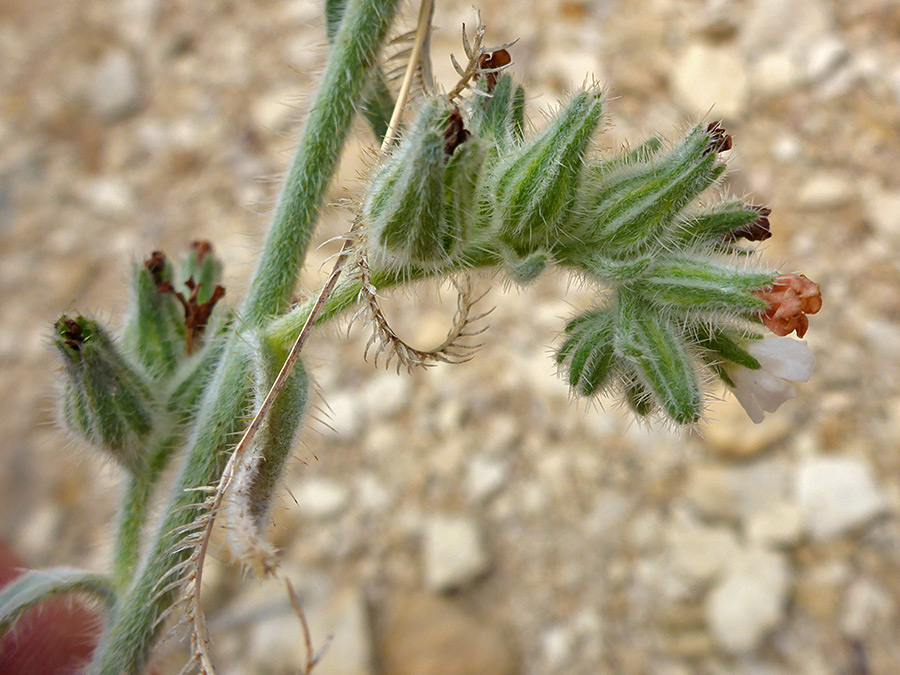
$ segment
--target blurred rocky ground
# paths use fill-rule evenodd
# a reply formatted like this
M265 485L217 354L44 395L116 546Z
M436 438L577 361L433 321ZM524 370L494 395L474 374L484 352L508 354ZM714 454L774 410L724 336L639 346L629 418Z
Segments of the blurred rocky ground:
M514 70L528 85L532 118L588 79L609 87L609 127L598 143L609 150L659 131L673 139L690 121L723 119L735 142L727 189L772 207L773 238L764 246L767 258L821 282L825 304L807 338L819 361L812 381L781 411L754 427L732 399L712 403L701 432L684 436L638 425L616 408L575 404L555 373L549 351L572 308L588 304L591 291L550 275L528 290L494 290L485 302L496 306L481 354L469 364L398 376L362 361L365 331L324 330L307 349L320 394L320 411L305 433L272 532L309 615L317 646L334 636L316 675L419 675L896 673L900 667L900 107L900 2L893 0L524 0L514 4L486 0L481 6L491 44L517 39ZM74 308L118 321L125 304L127 267L156 247L175 255L193 239L209 238L226 262L228 300L239 298L325 54L320 3L309 0L192 2L185 0L0 2L0 417L0 533L34 565L72 564L102 569L108 558L118 481L116 469L56 429L52 387L57 366L47 338L53 319ZM281 585L241 579L218 548L206 591L216 655L223 673L294 673L304 657L302 637ZM391 303L391 318L419 345L441 338L454 308L451 292L425 288ZM454 81L448 53L460 54L459 23L473 20L470 0L439 0L433 49L436 74L446 87ZM371 141L362 125L330 193L333 201L360 195L359 176L371 165ZM323 219L322 241L348 228L348 212L332 208ZM314 250L303 287L313 288L333 247ZM177 673L183 647L174 639L161 648L160 665Z

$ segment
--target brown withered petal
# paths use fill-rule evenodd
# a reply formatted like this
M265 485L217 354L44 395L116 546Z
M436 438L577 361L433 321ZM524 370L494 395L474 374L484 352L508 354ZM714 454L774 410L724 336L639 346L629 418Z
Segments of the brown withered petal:
M716 121L708 124L707 128L707 132L711 135L710 150L719 153L732 149L732 138L721 125L721 121Z
M82 328L76 321L64 316L57 321L56 325L57 329L64 328L62 334L65 344L75 351L79 351L84 342L84 338Z
M183 307L185 319L186 339L185 349L187 354L191 354L195 349L197 340L201 337L216 304L225 294L225 289L220 285L216 285L210 298L204 303L197 302L199 287L191 276L184 284L190 291L189 297L185 298L184 294L175 290L171 283L166 281L158 285L158 292L172 294Z
M159 288L162 282L162 273L165 267L167 261L166 254L161 251L157 250L152 252L150 256L144 263L152 278L155 285Z
M744 226L737 228L726 235L728 239L733 241L742 238L754 242L763 241L771 237L770 224L768 217L771 213L770 208L759 206L748 207L760 213L756 220Z
M462 116L458 108L454 108L448 119L447 124L443 137L445 142L444 149L447 156L451 156L456 148L467 140L470 135L469 131L465 129Z
M190 248L196 252L197 263L202 262L206 256L212 253L212 244L207 240L195 240L190 243Z
M480 70L487 70L501 68L508 65L512 62L512 58L509 52L505 49L501 49L494 52L482 54L479 58L477 65ZM498 76L498 72L491 72L485 74L487 92L491 93L496 85Z
M768 309L759 315L765 325L775 334L782 337L794 332L801 338L806 334L809 323L806 314L815 314L822 308L822 300L820 286L801 274L792 273L777 276L772 286L753 293L768 303Z

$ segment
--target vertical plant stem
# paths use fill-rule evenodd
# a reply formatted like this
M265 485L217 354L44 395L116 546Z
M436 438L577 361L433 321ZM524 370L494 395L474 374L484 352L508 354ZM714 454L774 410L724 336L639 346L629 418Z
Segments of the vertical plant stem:
M185 538L182 528L188 528L198 517L207 493L203 489L217 480L224 464L222 457L233 445L234 435L241 432L245 420L242 416L250 399L251 387L248 356L242 348L239 335L229 346L222 364L210 385L210 397L202 408L189 446L190 451L166 505L164 518L157 530L148 555L142 561L134 578L111 615L88 672L97 675L138 675L144 671L154 643L162 626L160 621L175 599L175 589L164 589L179 578L176 569L191 552L181 546Z
M258 327L288 304L327 186L334 171L356 109L367 84L367 73L375 60L399 0L357 0L350 3L339 30L321 86L308 119L244 305L243 321ZM166 578L190 553L179 546L184 536L180 530L194 522L199 514L195 508L204 501L204 489L217 482L224 467L224 456L233 446L236 433L242 431L251 386L239 336L234 336L202 402L187 457L166 506L166 512L151 547L134 580L113 612L88 671L96 675L142 674L161 626L159 621L174 600L174 590L160 592Z
M123 591L130 583L139 559L141 533L147 518L147 511L154 485L178 446L181 434L172 431L161 437L149 449L148 460L135 475L130 476L123 501L119 527L114 545L112 577L117 590Z
M368 75L378 56L378 50L399 0L360 0L350 4L341 23L317 98L309 114L305 130L286 181L261 255L252 279L242 314L245 321L257 326L287 307L310 240L326 188L336 167L353 118L369 82Z

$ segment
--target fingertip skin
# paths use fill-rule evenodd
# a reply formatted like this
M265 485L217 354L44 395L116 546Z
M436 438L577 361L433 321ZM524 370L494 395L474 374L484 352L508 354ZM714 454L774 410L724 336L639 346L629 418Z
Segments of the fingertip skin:
M79 601L70 597L61 597L51 599L28 611L16 624L13 630L0 638L0 675L74 675L80 672L87 663L96 646L101 628L99 618ZM0 541L0 589L25 571L24 563L4 542Z

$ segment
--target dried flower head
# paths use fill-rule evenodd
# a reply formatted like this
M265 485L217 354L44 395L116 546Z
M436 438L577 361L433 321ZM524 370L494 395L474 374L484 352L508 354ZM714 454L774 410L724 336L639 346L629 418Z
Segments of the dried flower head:
M793 273L776 276L772 285L756 292L755 295L767 302L768 307L760 316L765 325L775 334L782 337L794 332L801 338L805 335L809 324L806 314L815 314L821 309L822 301L820 286L801 274Z

